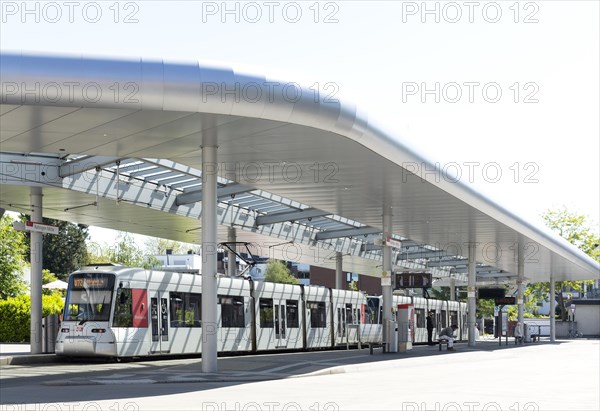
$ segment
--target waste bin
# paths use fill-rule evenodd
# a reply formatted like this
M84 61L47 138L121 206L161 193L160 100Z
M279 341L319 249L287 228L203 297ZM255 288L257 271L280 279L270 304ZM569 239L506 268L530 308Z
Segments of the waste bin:
M398 328L396 322L392 320L387 320L387 326L388 336L387 340L388 344L387 348L387 352L392 353L398 353Z
M413 335L413 326L414 306L411 304L399 304L397 314L398 342L397 347L399 352L405 352L412 349Z
M42 353L54 353L56 340L58 333L59 321L59 317L57 314L53 314L43 318L42 323Z

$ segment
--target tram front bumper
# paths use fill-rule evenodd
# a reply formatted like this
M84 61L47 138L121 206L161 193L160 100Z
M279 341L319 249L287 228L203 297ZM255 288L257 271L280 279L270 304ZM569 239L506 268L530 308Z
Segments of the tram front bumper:
M107 356L109 357L116 356L116 345L112 342L97 342L94 338L84 337L69 337L62 340L58 340L56 344L56 355L73 356Z

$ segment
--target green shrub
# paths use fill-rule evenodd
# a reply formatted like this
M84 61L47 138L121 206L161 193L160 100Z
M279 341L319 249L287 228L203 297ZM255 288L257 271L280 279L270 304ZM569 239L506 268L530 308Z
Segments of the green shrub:
M265 276L265 282L270 282L288 284L299 284L298 279L293 276L288 268L284 262L277 260L270 260L267 265Z
M30 342L30 295L23 295L17 297L0 300L0 342ZM52 314L61 314L64 303L59 293L53 293L52 295L42 295L42 316L45 317Z

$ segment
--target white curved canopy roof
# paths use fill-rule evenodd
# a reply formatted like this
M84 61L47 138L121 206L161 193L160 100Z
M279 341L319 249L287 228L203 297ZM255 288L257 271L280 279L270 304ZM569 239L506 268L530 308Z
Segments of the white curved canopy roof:
M525 246L525 277L532 281L547 281L552 272L557 280L599 279L599 264L561 238L514 215L450 176L424 172L435 167L386 131L376 127L356 108L294 83L236 72L233 68L206 67L193 63L1 54L0 149L2 156L1 207L18 211L27 210L29 185L40 185L44 187L44 216L190 242L200 238L198 217L202 208L198 201L202 140L217 137L221 184L219 241L226 241L226 225L238 227L238 241L256 241L266 246L291 240L302 255L284 255L274 247L267 250L277 257L333 267L336 263L315 249L344 252L344 270L379 275L380 253L368 251L382 226L382 214L391 213L395 238L405 240L395 256L396 268L419 269L461 273L469 242L477 242L478 277L507 279L517 275L516 245L520 242ZM233 189L236 182L242 185L243 191ZM98 207L88 205L94 202L98 191Z

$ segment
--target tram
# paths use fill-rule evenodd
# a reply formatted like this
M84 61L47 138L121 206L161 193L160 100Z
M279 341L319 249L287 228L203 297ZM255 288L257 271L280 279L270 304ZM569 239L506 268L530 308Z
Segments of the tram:
M202 353L203 333L217 333L218 352L259 352L263 351L328 349L362 343L382 343L382 311L381 296L366 296L361 292L332 289L324 287L259 282L241 278L217 277L217 323L204 325L201 320L202 294L202 276L194 273L149 270L115 266L84 267L70 275L62 321L56 344L56 354L63 356L96 356L120 358ZM428 311L435 310L438 330L447 324L458 324L461 334L465 332L466 307L464 303L412 297L393 296L393 304L414 304L413 339L415 343L426 342L425 317Z

